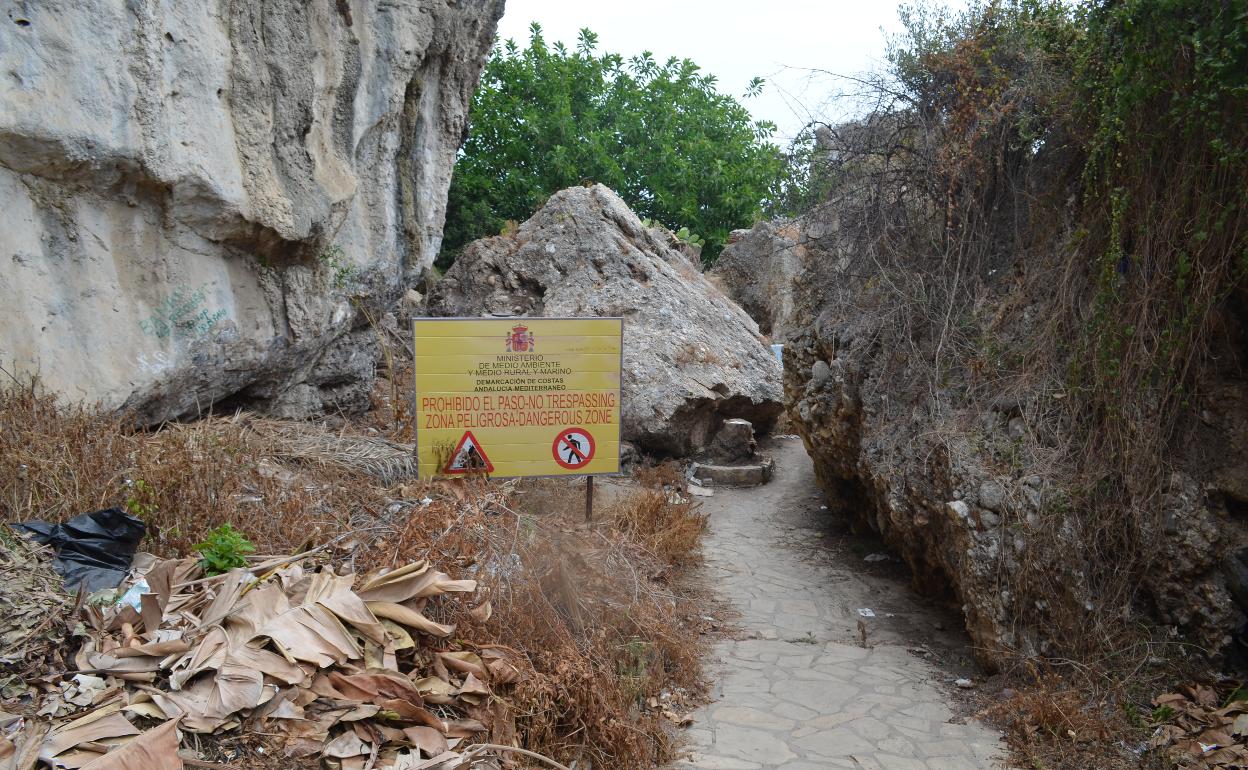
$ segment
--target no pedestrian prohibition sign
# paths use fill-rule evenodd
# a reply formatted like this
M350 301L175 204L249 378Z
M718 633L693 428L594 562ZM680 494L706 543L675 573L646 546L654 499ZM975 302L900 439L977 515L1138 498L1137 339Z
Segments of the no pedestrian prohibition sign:
M573 428L559 433L552 446L552 450L555 460L560 466L570 469L576 469L583 466L591 460L595 453L595 443L591 434L583 428Z

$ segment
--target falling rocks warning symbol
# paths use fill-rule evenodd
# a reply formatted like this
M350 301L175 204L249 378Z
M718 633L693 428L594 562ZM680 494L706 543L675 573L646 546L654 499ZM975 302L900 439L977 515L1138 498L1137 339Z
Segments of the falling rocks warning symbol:
M477 439L470 431L466 431L443 469L444 474L490 473L494 472L494 467Z
M559 465L568 469L574 469L585 465L593 458L595 450L595 443L591 434L583 428L570 428L560 431L552 446L553 457Z

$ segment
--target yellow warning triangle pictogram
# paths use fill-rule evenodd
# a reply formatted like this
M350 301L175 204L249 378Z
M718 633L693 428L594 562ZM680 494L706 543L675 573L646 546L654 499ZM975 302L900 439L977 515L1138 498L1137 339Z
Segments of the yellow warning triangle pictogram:
M471 431L466 431L448 460L442 472L447 474L493 473L494 467L478 441Z

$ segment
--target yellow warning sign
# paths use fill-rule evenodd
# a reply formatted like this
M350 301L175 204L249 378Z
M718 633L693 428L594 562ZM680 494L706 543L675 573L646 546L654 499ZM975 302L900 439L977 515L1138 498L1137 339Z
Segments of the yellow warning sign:
M421 477L485 474L495 477L614 474L619 472L620 394L623 321L619 318L553 318L471 319L414 319L416 451Z

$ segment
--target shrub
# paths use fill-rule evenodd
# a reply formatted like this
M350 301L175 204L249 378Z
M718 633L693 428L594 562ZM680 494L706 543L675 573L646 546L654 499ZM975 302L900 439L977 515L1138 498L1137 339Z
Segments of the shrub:
M648 52L626 59L618 54L597 52L597 35L583 29L574 52L557 43L549 46L534 23L528 47L521 50L512 39L494 48L472 105L472 125L452 180L440 267L446 267L470 240L502 232L507 220L526 220L552 192L592 180L613 188L641 216L654 219L674 231L698 233L705 241L704 260L714 260L732 229L750 225L781 170L781 153L768 139L775 126L754 120L737 100L716 90L716 80L688 59L659 62ZM749 93L762 89L762 80L754 80Z

